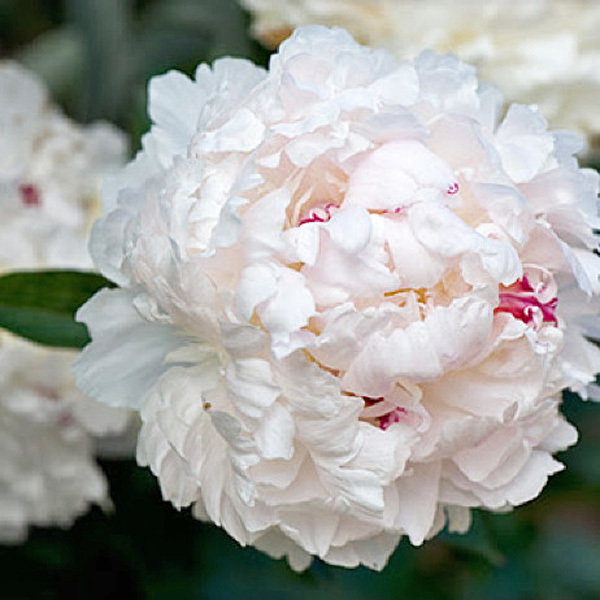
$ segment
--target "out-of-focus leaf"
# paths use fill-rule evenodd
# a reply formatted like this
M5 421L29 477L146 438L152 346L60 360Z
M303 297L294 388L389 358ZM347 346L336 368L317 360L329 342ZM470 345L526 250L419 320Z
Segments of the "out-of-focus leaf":
M238 56L252 56L253 52L253 43L249 35L249 21L246 14L241 10L239 2L224 2L221 0L190 0L196 3L200 1L205 5L208 12L215 20L215 25L219 33L213 50L215 58L224 54L228 54Z
M47 32L60 22L61 8L58 4L63 0L0 0L0 48L3 57L11 55L19 48Z
M579 489L584 483L594 489L596 493L600 492L600 437L597 433L600 429L600 412L598 403L590 400L582 401L578 396L571 392L564 392L563 399L562 411L570 422L576 424L579 431L579 442L558 458L567 464L565 483L573 489Z
M68 14L72 23L84 40L87 61L85 77L85 93L81 116L85 121L102 117L115 121L129 98L129 86L133 65L131 45L133 41L131 29L133 14L132 0L69 0L66 4Z
M210 53L203 52L204 56L198 55L193 57L197 62L199 59L210 60L221 55L250 56L252 52L252 43L248 35L248 25L246 16L241 9L239 3L231 0L163 0L154 5L147 13L144 20L148 29L161 30L171 30L184 34L190 34L203 37L203 41Z
M246 18L239 5L232 0L163 0L150 5L140 21L137 50L139 71L147 76L176 66L191 73L199 62L209 62L222 55L229 55L251 57L253 46L247 34Z
M598 149L600 146L600 139L596 139L593 143L593 147L587 154L583 156L580 160L581 165L592 168L600 172L600 149Z
M152 27L140 33L137 57L139 72L148 78L159 72L170 70L174 65L189 72L200 62L204 61L210 46L211 34L206 30L199 29L195 30L188 28L182 30L175 27Z
M18 61L41 77L48 86L52 97L59 100L68 100L70 96L76 95L84 68L84 60L83 55L84 45L81 37L73 27L65 26L51 30L41 35L21 50L15 57Z
M113 285L100 275L94 273L71 271L43 271L41 272L21 272L11 273L0 277L0 326L16 334L41 344L58 347L81 348L90 340L85 325L73 321L77 308L99 289Z
M506 562L506 558L499 545L493 530L488 514L482 511L472 510L472 524L467 534L455 534L444 531L438 536L440 540L444 541L450 549L456 552L462 553L476 560L489 567L498 567L502 565Z
M567 598L570 593L575 597L600 597L600 548L598 544L598 538L592 526L589 532L577 527L568 527L572 524L568 522L560 526L554 526L554 530L546 531L540 541L538 553L533 558L539 571L547 570L551 575L548 579L548 587L555 589L555 597Z

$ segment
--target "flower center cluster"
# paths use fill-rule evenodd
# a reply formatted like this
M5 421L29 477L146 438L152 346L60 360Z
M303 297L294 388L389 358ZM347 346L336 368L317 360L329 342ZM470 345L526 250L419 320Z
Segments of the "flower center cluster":
M385 397L375 397L362 396L365 405L360 415L360 419L384 430L396 423L403 423L414 429L419 428L423 418L415 408L420 403L422 396L422 390L415 384L410 381L403 379L397 381L393 390Z
M512 314L515 318L538 329L544 322L549 322L556 326L558 323L556 315L558 300L556 293L555 285L553 281L546 282L542 280L534 286L531 282L527 274L521 279L507 287L502 286L499 296L499 305L495 308L496 313L504 312Z
M330 220L333 215L339 208L336 204L329 202L329 203L313 206L307 211L304 217L299 220L298 225L302 225L306 223L315 222L326 222Z
M19 186L19 190L23 204L26 206L39 206L41 203L41 195L37 187L31 184L22 184Z
M398 423L407 418L408 412L405 408L394 405L383 397L373 398L362 396L365 403L365 407L361 414L361 418L379 427L384 430L388 429L393 423Z

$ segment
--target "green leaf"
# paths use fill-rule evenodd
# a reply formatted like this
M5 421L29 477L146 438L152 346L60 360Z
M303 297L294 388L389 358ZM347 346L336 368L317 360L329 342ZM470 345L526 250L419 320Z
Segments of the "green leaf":
M20 336L41 344L58 347L81 348L90 341L85 325L75 322L74 316L79 306L98 290L104 287L110 287L114 285L99 274L89 272L67 271L35 271L10 273L0 277L0 326Z
M54 28L43 34L38 36L28 44L19 50L15 57L19 62L39 76L49 88L52 98L68 105L72 105L74 100L79 98L80 92L79 88L83 76L85 65L85 48L82 37L74 27L65 26L58 28Z
M69 0L64 3L67 16L74 27L84 41L86 61L85 74L82 81L83 103L81 109L84 121L101 118L117 121L130 100L131 78L134 70L135 40L132 28L133 10L134 0Z

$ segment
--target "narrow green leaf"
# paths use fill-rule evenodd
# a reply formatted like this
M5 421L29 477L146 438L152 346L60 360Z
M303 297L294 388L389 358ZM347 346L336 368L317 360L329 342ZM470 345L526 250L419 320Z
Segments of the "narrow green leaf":
M132 28L133 10L134 0L69 0L64 2L66 14L74 27L84 41L87 62L84 77L82 81L83 102L82 111L84 120L102 118L117 121L130 100L131 80L134 69L132 48L135 44Z
M19 49L15 57L19 62L39 76L49 88L52 98L71 108L75 99L79 100L81 80L85 69L85 48L83 38L74 27L64 26L52 29L38 36L25 46Z
M77 310L90 296L103 287L113 287L112 283L97 273L72 271L45 271L37 272L30 271L10 273L0 277L0 326L20 336L41 344L58 347L81 348L90 340L85 325L75 322L74 317Z

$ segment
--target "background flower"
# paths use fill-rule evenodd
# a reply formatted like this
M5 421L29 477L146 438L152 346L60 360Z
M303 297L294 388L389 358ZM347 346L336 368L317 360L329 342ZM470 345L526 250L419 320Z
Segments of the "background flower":
M276 47L295 27L315 23L344 26L361 42L377 47L386 47L401 59L414 57L424 48L431 48L441 52L454 52L461 58L478 66L481 78L499 86L509 101L538 104L541 112L550 122L553 127L564 128L587 135L592 148L599 149L600 117L597 108L600 97L600 78L597 67L600 60L600 44L596 33L600 24L600 6L592 0L494 0L485 2L440 0L421 2L417 0L282 0L241 0L242 5L252 12L254 17L253 30L257 37L270 47Z
M0 165L0 271L53 268L92 269L92 263L87 250L87 237L93 220L99 211L99 192L101 176L124 162L127 145L123 134L114 127L100 123L87 127L78 126L51 104L46 90L37 78L14 62L0 62L0 149L3 159ZM123 433L131 418L126 411L108 409L83 396L75 387L70 371L76 352L45 349L17 338L3 331L0 335L0 446L2 450L0 473L0 542L23 541L30 525L69 525L93 503L109 506L107 483L95 461L95 436Z
M298 31L272 59L268 73L246 61L226 59L198 67L193 82L175 71L151 82L149 112L154 124L139 155L106 190L104 219L95 227L91 248L98 268L122 288L100 292L79 311L94 337L75 368L84 391L108 404L138 409L143 421L137 458L158 476L164 496L179 507L193 504L194 515L221 525L240 543L254 545L302 570L314 554L333 564L382 568L402 534L418 545L445 526L462 531L468 528L470 507L505 510L536 497L550 475L562 467L551 455L576 441L576 432L557 412L562 389L585 393L600 367L600 352L585 339L584 312L595 311L600 260L595 256L598 173L579 169L573 155L580 147L572 135L552 132L535 108L513 104L501 120L502 99L495 89L478 85L474 69L453 57L424 53L413 63L398 63L386 52L361 48L343 30L314 27Z

